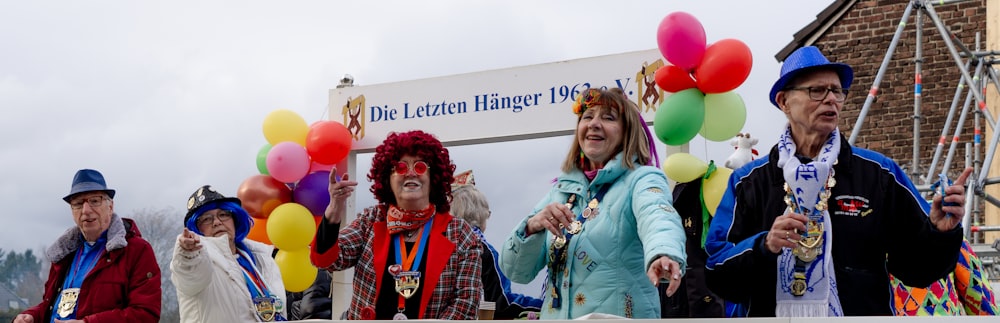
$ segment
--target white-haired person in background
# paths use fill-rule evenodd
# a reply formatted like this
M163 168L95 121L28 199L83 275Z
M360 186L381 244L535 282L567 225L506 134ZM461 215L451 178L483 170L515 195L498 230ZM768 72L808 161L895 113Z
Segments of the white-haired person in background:
M482 265L483 297L485 301L494 302L496 307L493 319L516 319L524 317L532 317L540 311L542 300L537 298L512 292L510 280L503 274L497 262L499 255L497 251L487 240L484 234L491 211L486 196L476 188L473 174L471 169L455 175L455 180L452 185L452 198L451 207L453 215L466 221L472 226L484 249L482 256Z

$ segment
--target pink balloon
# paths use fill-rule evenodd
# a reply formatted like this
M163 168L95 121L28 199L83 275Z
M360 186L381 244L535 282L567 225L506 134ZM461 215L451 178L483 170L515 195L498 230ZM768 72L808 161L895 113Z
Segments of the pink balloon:
M678 11L668 14L661 22L657 31L657 42L662 55L672 64L689 72L699 65L706 50L706 35L702 25L695 17L687 13Z
M273 178L285 183L292 183L296 182L306 175L310 167L310 160L305 148L297 143L285 141L274 145L267 156L266 163L269 173Z

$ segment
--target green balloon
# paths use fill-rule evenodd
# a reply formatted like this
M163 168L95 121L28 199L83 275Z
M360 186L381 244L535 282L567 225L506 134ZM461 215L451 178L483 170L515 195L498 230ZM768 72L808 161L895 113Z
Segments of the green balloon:
M259 151L256 158L256 165L259 172L263 175L269 175L269 172L266 166L266 159L269 152L272 148L272 146L270 143L266 143Z
M667 145L678 146L687 143L697 135L705 119L705 95L696 88L693 88L674 93L666 98L657 109L654 119L654 130L659 140Z
M717 94L707 94L704 99L705 109L705 116L704 123L699 133L703 137L708 140L719 142L725 141L730 139L741 131L747 118L745 105L740 95L733 91Z

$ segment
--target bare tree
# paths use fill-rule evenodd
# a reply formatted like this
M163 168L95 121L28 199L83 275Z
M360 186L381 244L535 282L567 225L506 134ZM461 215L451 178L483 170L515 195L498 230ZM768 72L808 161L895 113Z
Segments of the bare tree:
M171 208L145 209L136 210L131 214L122 216L134 219L143 237L151 244L161 272L162 301L160 322L179 322L179 311L175 288L170 278L171 274L169 267L176 238L183 229L182 220L184 214Z

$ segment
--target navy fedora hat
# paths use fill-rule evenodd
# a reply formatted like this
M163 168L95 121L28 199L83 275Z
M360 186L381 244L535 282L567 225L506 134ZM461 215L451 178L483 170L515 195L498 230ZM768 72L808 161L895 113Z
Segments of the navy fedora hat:
M108 188L102 174L96 170L88 169L80 169L74 176L69 194L62 199L68 203L73 196L80 193L95 191L104 191L110 198L114 198L115 194L115 190Z
M847 89L852 84L854 75L853 70L849 65L842 63L832 63L814 46L806 46L796 50L787 57L782 65L780 78L774 84L770 92L769 101L776 107L780 108L776 102L776 96L778 92L784 90L788 85L787 83L804 72L818 70L833 70L838 74L840 79L842 88Z

